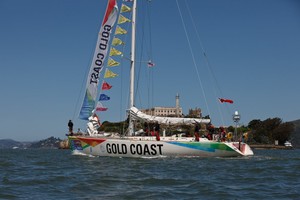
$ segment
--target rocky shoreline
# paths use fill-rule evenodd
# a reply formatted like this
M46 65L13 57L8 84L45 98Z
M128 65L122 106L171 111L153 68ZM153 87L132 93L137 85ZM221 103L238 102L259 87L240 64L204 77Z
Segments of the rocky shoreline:
M62 140L59 144L59 149L69 149L70 147L69 148L69 143L68 139L64 139L66 140Z

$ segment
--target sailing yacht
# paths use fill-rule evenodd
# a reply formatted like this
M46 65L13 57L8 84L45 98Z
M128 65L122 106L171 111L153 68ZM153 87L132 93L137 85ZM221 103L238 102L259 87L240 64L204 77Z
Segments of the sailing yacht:
M85 94L80 113L80 118L88 120L86 133L79 135L69 135L68 138L71 150L75 153L97 156L128 157L167 157L171 156L204 157L225 157L250 156L254 154L249 145L241 141L237 142L216 140L210 140L206 138L199 138L180 135L167 136L157 133L153 136L142 136L137 134L134 129L134 123L138 121L146 123L150 123L174 125L183 125L195 126L195 124L200 124L204 125L210 123L210 119L205 118L191 118L171 117L153 116L142 112L134 106L134 98L135 62L136 64L135 55L136 13L137 0L128 1L132 6L131 8L122 4L120 11L124 12L131 11L133 19L129 20L119 13L119 9L116 0L108 0L106 12L100 30L90 70L87 79ZM120 27L114 27L118 17L118 21L130 21L132 27L131 34L130 80L129 95L130 99L129 108L127 109L129 125L126 134L104 133L99 132L100 123L95 111L104 111L107 109L100 102L96 103L100 92L98 88L99 78L104 67L104 64L107 59L113 65L117 62L107 57L114 54L119 54L118 50L111 46L111 44L120 42L120 40L115 41L115 37L110 43L112 36L112 31L120 32L125 31ZM112 77L116 75L111 71L106 69L104 77ZM110 85L106 82L103 82L102 89L110 89ZM109 99L109 97L101 94L99 99Z

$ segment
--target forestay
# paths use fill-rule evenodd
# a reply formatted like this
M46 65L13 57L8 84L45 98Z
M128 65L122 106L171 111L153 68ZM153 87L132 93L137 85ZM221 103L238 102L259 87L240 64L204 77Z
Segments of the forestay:
M116 5L116 0L109 0L104 19L98 35L98 38L93 58L88 76L86 86L85 96L82 105L79 117L86 120L92 115L92 111L94 110L95 106L96 99L98 91L98 83L101 71L102 71L104 63L109 47L109 43L112 30L114 24L117 18L118 10L117 3Z

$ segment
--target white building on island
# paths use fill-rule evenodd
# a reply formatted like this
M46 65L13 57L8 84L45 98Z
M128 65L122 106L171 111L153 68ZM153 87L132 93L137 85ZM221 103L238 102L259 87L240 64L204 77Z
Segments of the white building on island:
M183 115L182 109L179 104L179 94L177 94L176 97L176 103L175 107L155 107L148 109L141 109L142 112L149 115L157 116L161 116L178 117L182 117Z

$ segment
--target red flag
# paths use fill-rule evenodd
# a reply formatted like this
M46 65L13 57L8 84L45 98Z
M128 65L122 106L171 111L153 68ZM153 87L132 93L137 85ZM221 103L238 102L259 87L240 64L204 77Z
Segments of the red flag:
M108 83L104 81L102 85L102 90L107 90L111 89L112 86L108 84Z
M154 64L151 60L149 61L148 61L147 65L148 63L148 67L154 67L155 66L155 62Z
M101 102L98 102L96 107L96 111L105 111L109 108L104 107Z
M96 111L105 111L109 108L102 107L98 107L97 106Z
M233 100L221 98L219 98L219 101L222 103L228 103L233 104Z

